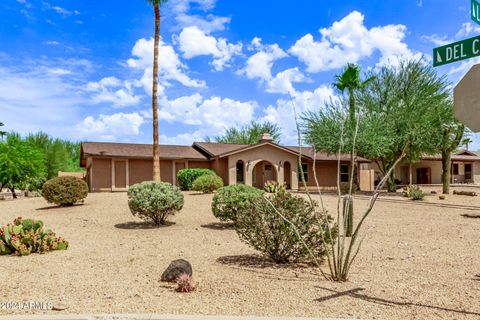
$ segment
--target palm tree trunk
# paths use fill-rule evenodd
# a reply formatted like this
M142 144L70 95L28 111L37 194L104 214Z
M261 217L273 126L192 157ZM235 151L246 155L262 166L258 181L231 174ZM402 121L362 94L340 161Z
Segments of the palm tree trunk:
M158 124L158 60L159 43L160 33L160 10L159 5L154 5L155 19L155 26L154 49L153 78L152 99L153 123L153 181L161 181L160 170L160 156Z
M355 134L356 119L355 118L355 102L354 91L350 89L349 96L349 113L350 123L352 130L352 141ZM354 190L352 191L356 191L355 186L359 187L358 178L358 173L356 159L356 153L352 148L351 154L351 158L350 160L352 168L351 167L352 176L350 177L353 181L354 185Z

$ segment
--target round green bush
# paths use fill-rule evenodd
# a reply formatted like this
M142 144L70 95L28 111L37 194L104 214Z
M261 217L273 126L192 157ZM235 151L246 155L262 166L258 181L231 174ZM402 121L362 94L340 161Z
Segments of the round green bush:
M85 199L88 194L88 186L84 180L74 177L63 176L65 177L56 177L51 179L44 183L42 190L42 195L47 202L55 204L62 206L71 206L80 201Z
M177 174L177 176L181 190L188 190L186 191L192 190L193 184L194 181L199 177L205 175L213 175L217 174L212 170L208 169L197 168L194 168L190 169L184 169L180 170Z
M214 196L211 204L213 215L223 221L231 221L235 222L237 211L251 204L256 199L265 193L261 190L254 187L241 184L237 184L235 185L227 186L220 188Z
M223 181L218 175L214 175L208 174L207 175L203 175L199 177L193 182L192 186L192 190L197 191L199 191L205 193L211 193L216 190L224 186Z
M133 215L145 220L150 221L159 226L165 224L166 219L169 215L179 211L183 208L184 202L184 197L179 188L174 186L169 183L161 182L147 181L131 186L127 192L129 208Z
M316 212L316 204L312 205L309 201L300 196L295 196L287 192L280 192L267 197L260 197L237 212L235 225L235 229L241 240L257 250L267 255L276 263L287 263L293 259L303 259L312 257L305 246L305 243L317 259L322 259L326 252L328 243L336 238L337 228L333 225L329 236L327 226L331 219L326 212ZM298 234L289 222L285 218L296 227Z

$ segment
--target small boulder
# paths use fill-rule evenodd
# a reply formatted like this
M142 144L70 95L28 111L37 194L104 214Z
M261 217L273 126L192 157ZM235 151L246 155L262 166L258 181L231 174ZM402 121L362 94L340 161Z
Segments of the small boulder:
M185 274L192 276L192 268L191 264L187 261L183 259L179 259L171 262L167 269L162 273L161 277L161 281L171 282L175 282L178 276Z
M436 191L432 191L430 192L432 195L436 195L438 193Z

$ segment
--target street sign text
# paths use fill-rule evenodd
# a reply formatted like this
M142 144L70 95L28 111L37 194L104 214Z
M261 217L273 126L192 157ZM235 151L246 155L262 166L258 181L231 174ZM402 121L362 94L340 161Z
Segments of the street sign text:
M471 0L471 16L472 20L479 24L480 24L480 3L476 0Z
M480 36L471 38L436 48L435 48L433 52L434 66L435 67L475 57L480 55Z

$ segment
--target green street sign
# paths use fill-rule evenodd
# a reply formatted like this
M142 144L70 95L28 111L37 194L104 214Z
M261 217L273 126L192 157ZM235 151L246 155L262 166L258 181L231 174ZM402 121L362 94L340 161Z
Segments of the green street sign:
M471 0L471 17L473 21L474 21L478 24L480 24L480 3L476 0Z
M435 67L459 61L475 57L480 55L480 35L472 38L446 45L433 49L434 67Z

